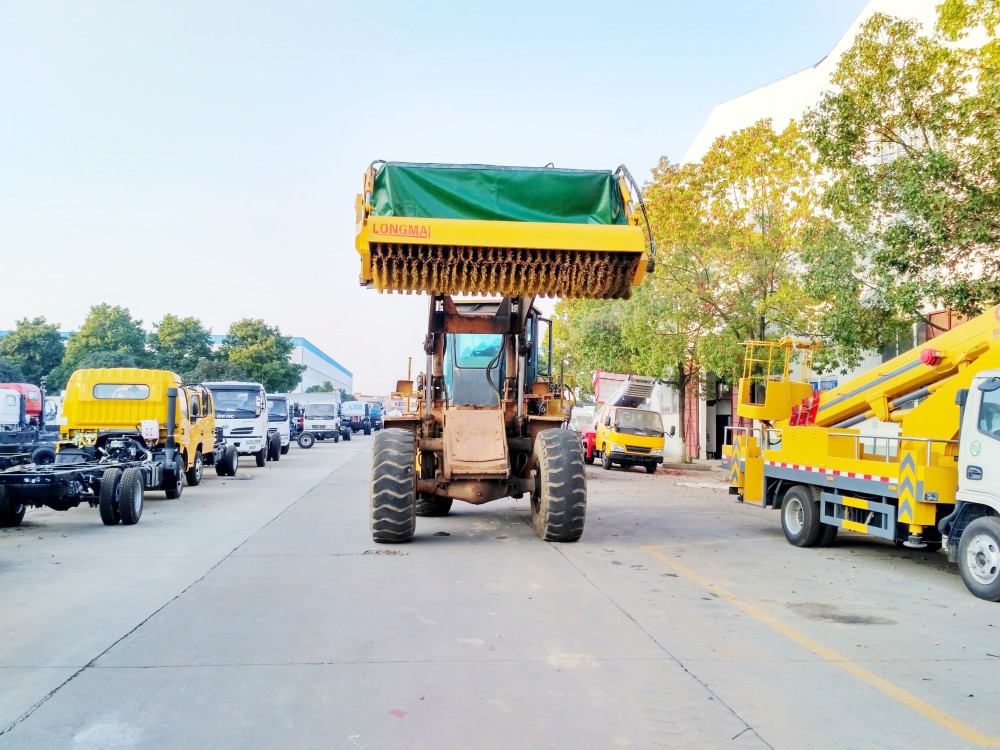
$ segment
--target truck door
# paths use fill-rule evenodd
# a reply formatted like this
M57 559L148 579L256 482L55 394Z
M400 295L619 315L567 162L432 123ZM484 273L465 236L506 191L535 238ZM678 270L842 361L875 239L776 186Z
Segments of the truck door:
M962 430L959 469L959 499L972 502L980 502L995 508L1000 507L1000 377L988 377L970 390Z

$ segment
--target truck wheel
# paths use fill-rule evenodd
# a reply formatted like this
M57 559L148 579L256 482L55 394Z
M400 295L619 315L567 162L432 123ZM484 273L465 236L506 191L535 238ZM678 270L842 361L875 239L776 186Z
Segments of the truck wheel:
M591 465L593 464L595 459L593 453L588 453L590 454L585 453L584 460L587 465Z
M335 431L337 432L334 432L333 440L334 444L339 443L341 435L339 431Z
M118 503L122 525L133 525L138 522L142 514L144 499L144 480L142 470L135 467L131 467L124 470L118 490L119 499Z
M822 523L820 532L817 539L816 546L819 547L828 547L833 545L839 532L839 528L838 526L825 523Z
M232 477L237 474L239 463L239 454L235 446L230 445L225 448L226 464L226 476Z
M254 454L257 467L263 467L266 465L267 457L267 447L265 446L258 451Z
M165 489L165 495L167 499L179 499L182 495L184 483L183 477L184 475L184 467L183 460L179 454L174 458L175 470L175 475L177 479L175 487L169 489Z
M352 439L353 431L352 429L349 429L343 433L343 437L345 441L349 441Z
M645 467L647 473L651 475L655 473L657 469L657 465L655 464L647 464Z
M799 485L791 488L785 493L781 508L781 523L786 538L789 543L798 547L811 547L815 546L821 530L820 514L818 504L813 498L811 491L806 487Z
M533 462L536 478L535 488L531 495L532 522L536 532L544 541L575 542L582 536L585 521L587 494L582 448L576 435L568 430L546 429L536 436L533 454Z
M285 455L289 452L290 446L290 441L289 443L280 447L280 453L281 455Z
M268 446L268 453L267 460L276 461L280 460L280 437L275 437L270 440Z
M416 503L416 515L422 517L439 517L448 515L452 507L453 499L440 497L419 492Z
M958 562L961 576L967 587L975 596L988 601L1000 601L1000 519L994 516L987 516L973 520L963 532L959 543Z
M122 471L116 468L108 468L102 474L99 487L99 506L100 516L103 524L111 526L116 525L120 522L121 518L119 507L119 496Z
M393 429L382 432L375 438L372 457L370 500L370 524L373 541L380 543L396 543L409 542L414 536L416 496L414 436L409 430Z
M297 442L300 448L307 449L311 448L315 443L315 439L312 433L304 432L298 437Z
M372 431L371 426L369 425L365 425L363 429L364 434L367 436L367 435L371 435Z
M53 447L46 446L37 447L32 453L31 458L32 463L36 465L45 465L54 464L56 459L56 453Z
M612 468L613 464L611 460L609 452L606 449L601 452L601 463L602 467L606 470L610 470Z
M202 480L204 469L204 459L200 450L196 450L193 466L186 472L186 481L189 486L198 486Z
M20 525L25 514L26 508L24 504L15 502L8 497L5 486L0 485L0 527L5 528L16 527Z

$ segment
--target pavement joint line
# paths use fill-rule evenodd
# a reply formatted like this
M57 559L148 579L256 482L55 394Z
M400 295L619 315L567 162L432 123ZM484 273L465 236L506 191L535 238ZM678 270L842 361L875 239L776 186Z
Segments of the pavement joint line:
M600 594L604 597L617 609L665 655L669 661L673 662L706 691L716 702L727 710L738 721L745 727L737 736L749 730L765 745L773 750L773 746L760 736L744 718L706 683L688 668L687 664L673 654L647 629L629 612L594 581L565 553L561 545L552 545L557 553L576 570L578 574Z
M107 671L191 669L281 667L327 667L361 665L390 665L397 664L408 665L417 664L424 665L447 664L537 664L550 665L548 657L537 658L513 658L509 659L489 658L447 659L389 659L385 660L371 659L324 661L264 662L249 662L206 664L159 664L137 665L94 665L92 669ZM650 659L646 657L594 657L592 661L602 663L636 663L661 662L666 663L674 661L668 656Z
M94 667L97 661L133 634L154 617L165 609L210 575L240 549L315 490L333 473L339 470L345 464L341 465L326 474L304 492L296 499L260 527L209 568L206 572L175 595L104 649L100 653L37 701L5 728L0 729L0 738L9 733L28 718L71 682L86 671Z
M644 552L668 566L687 579L701 586L819 657L826 662L843 670L853 677L865 683L914 712L946 729L966 741L980 746L1000 748L1000 737L986 734L939 709L894 683L878 675L792 627L763 609L748 602L666 555L655 544L641 547Z

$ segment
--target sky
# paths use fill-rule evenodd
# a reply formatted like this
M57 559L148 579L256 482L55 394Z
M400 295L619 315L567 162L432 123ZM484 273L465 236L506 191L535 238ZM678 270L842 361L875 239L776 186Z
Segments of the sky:
M354 246L354 200L369 162L383 160L614 169L623 162L642 183L661 157L679 161L716 104L814 64L829 52L868 0L637 0L633 3L524 1L476 2L386 0L377 4L308 0L90 0L0 0L0 257L3 262L0 329L12 329L19 318L43 316L64 330L76 330L94 304L123 305L149 329L167 313L196 317L218 335L241 317L261 318L287 335L307 338L353 373L356 392L385 394L406 372L408 356L422 370L427 297L380 294L359 286L360 261Z

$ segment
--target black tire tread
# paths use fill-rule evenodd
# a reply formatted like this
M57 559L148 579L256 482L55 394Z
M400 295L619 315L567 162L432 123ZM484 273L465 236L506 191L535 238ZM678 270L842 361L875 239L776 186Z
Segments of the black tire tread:
M373 540L379 543L402 543L411 541L415 530L416 493L414 436L409 430L387 430L379 433L374 440L371 468L370 507L370 524Z
M575 542L583 535L586 513L587 493L584 458L581 444L575 433L561 429L548 429L539 433L535 440L534 457L539 473L536 492L532 497L533 524L537 533L544 541Z

